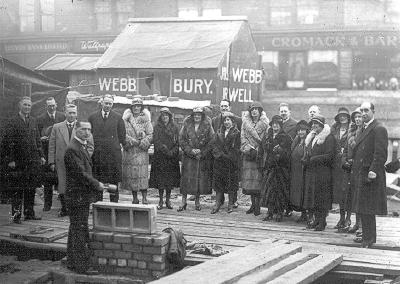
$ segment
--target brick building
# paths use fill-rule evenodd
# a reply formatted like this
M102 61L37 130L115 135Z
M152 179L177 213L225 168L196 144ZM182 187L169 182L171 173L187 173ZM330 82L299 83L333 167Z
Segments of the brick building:
M394 0L282 0L278 1L266 0L175 0L171 1L153 0L2 0L0 4L0 53L4 57L27 67L35 68L56 53L102 53L126 24L128 17L210 17L240 15L247 16L266 72L265 89L303 89L319 87L332 87L341 89L368 88L388 89L391 77L400 78L400 34L399 30L400 18L400 5Z

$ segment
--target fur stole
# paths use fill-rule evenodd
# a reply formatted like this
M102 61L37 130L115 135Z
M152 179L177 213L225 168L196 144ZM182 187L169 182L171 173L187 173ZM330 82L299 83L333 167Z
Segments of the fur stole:
M265 135L269 127L269 120L264 110L261 114L259 121L257 123L253 123L252 119L249 113L250 112L245 112L242 118L242 129L246 134L252 136L256 141L260 141L257 143L260 143L263 137L260 137L260 135Z
M143 110L137 118L135 119L131 110L132 109L126 109L123 114L122 119L127 122L131 123L132 125L137 124L144 124L151 121L151 116L150 112L146 109L143 109Z
M305 144L306 146L310 146L312 141L315 139L316 139L316 144L320 145L324 143L327 137L331 132L330 126L327 124L325 124L323 129L320 133L316 135L314 131L311 131L307 136L305 140Z

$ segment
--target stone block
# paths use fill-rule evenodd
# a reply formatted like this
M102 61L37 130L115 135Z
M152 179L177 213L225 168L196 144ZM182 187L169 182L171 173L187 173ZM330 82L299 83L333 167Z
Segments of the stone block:
M133 256L134 259L144 261L151 261L152 259L152 255L148 254L138 253L134 253Z
M138 265L138 261L134 259L128 259L127 265L130 267L132 267L136 268Z
M103 243L104 249L111 250L121 250L121 244L117 243Z
M117 260L113 258L111 258L108 260L108 264L112 266L116 266L117 264Z
M107 265L107 258L99 257L98 260L98 264L101 265Z
M132 268L128 267L116 267L115 269L115 273L120 274L132 274Z
M142 252L142 246L138 245L128 244L122 244L122 249L123 251L136 252Z
M117 232L126 232L135 233L154 234L156 231L156 214L157 210L155 205L146 205L122 203L102 202L97 202L93 204L93 229L98 230Z
M165 263L159 263L151 262L147 264L147 268L151 270L155 270L160 271L165 270L166 266L165 268Z
M122 267L126 267L127 265L127 259L117 259L117 266Z
M93 232L93 237L95 241L106 242L112 242L113 240L113 233L111 232Z
M137 276L149 276L151 275L149 270L141 269L133 269L133 274Z
M133 237L133 243L138 245L149 246L153 244L153 240L152 235L137 235Z
M132 253L131 252L121 251L114 251L114 256L115 258L126 259L130 259L132 257Z
M94 250L94 255L100 257L108 258L113 257L113 251L111 250Z
M89 245L91 249L103 249L103 242L95 241L94 242L90 242L90 245Z
M155 235L153 235L153 243L151 243L155 246L164 246L168 244L169 243L170 235L166 233L163 232L163 233Z
M152 255L152 261L155 262L165 262L165 256L163 255Z
M132 242L132 234L114 234L114 241L115 243L128 244Z
M147 267L147 263L144 261L138 261L138 268L141 269L146 269Z
M143 252L149 254L165 254L166 252L166 246L144 246L143 248Z

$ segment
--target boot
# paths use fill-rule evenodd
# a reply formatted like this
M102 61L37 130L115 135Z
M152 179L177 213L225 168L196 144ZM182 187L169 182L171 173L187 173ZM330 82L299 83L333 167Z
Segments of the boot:
M65 195L63 194L59 194L60 204L61 202L61 207L60 211L58 215L60 217L68 216L68 213L66 204Z
M335 229L339 229L344 227L345 219L345 211L342 209L340 209L340 218L338 222L334 228Z
M359 229L360 227L361 229L361 220L360 215L356 213L356 221L355 225L348 230L348 233L356 233Z
M139 200L137 196L137 192L136 191L132 191L132 193L133 199L132 204L139 204Z
M148 204L147 195L147 190L141 190L142 196L142 204L146 205Z
M170 201L171 191L171 189L166 189L166 200L165 205L166 203L166 208L170 209L174 209L173 208Z
M159 191L159 203L157 207L158 210L162 210L163 206L163 194L164 190L162 189L157 190Z
M200 211L201 211L200 199L199 201L200 196L198 195L197 195L195 197L195 210Z
M319 213L317 212L316 211L313 215L313 219L309 224L308 222L307 228L311 229L315 229L319 224L320 219L319 217Z
M254 212L255 206L254 207L255 201L255 196L253 195L251 195L251 205L249 209L249 210L246 211L246 214L250 214Z
M260 198L259 196L255 196L255 199L254 212L253 212L255 216L257 216L261 214L260 211Z
M222 203L223 197L225 195L221 192L217 192L216 195L216 201L214 206L211 212L211 214L214 214L218 212Z
M306 211L302 211L301 213L301 217L300 215L299 219L296 220L296 223L301 223L307 221L307 216Z
M229 193L228 196L228 207L227 212L229 213L233 212L234 204L234 193Z

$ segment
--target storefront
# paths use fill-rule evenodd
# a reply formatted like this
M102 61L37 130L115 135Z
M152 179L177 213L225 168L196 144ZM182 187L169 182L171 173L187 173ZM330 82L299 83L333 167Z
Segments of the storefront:
M309 31L301 32L278 31L274 32L253 34L256 43L257 49L262 57L263 67L265 72L264 89L297 89L320 88L355 89L376 89L381 90L398 88L398 82L400 78L400 33L392 31Z

